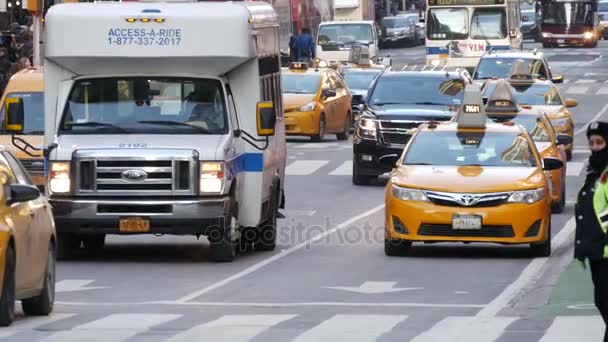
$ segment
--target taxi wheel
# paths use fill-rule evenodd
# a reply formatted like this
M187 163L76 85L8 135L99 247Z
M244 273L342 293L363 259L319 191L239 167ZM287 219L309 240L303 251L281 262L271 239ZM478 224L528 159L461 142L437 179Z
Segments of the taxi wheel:
M49 315L52 311L54 306L55 292L55 250L52 242L49 248L43 288L41 293L39 296L22 300L22 306L23 310L26 315L34 315L38 316L45 315Z
M531 249L534 256L539 257L549 257L551 254L552 250L551 223L550 221L549 226L547 239L545 242L538 244L531 244Z
M236 219L232 213L232 212L220 223L219 227L211 230L208 238L210 243L210 257L213 262L232 262L236 258L238 241L234 241L232 237L237 226Z
M319 127L318 134L316 135L311 136L311 140L314 142L319 142L323 141L327 129L326 124L326 120L324 114L322 114L319 121Z
M412 246L412 241L389 239L385 238L385 244L384 248L386 256L404 256L408 254Z
M5 270L4 274L2 290L0 302L0 326L7 326L11 325L15 317L15 267L16 263L14 250L12 246L7 249Z
M570 150L566 150L566 157L567 161L571 161L572 159L573 153L571 149Z
M255 244L255 249L258 251L273 251L276 247L278 211L278 204L279 200L277 191L273 191L273 195L271 199L270 208L270 216L266 222L262 225L259 231L258 239Z
M352 121L350 111L346 116L344 126L344 131L341 133L336 134L338 140L342 140L343 141L348 140L349 137L352 124Z
M552 205L552 213L563 213L565 209L566 203L566 197L565 188L565 184L562 184L562 191L560 197L560 201L557 203Z
M57 259L63 260L71 258L80 247L81 243L81 239L77 235L73 234L65 233L60 233L57 237Z

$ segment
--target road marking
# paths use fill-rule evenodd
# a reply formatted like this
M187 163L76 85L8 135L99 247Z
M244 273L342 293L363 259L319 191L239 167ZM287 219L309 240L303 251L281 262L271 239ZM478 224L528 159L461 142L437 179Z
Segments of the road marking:
M56 292L70 292L90 290L106 289L111 287L105 286L86 286L96 281L94 280L85 280L71 279L62 280L56 283Z
M295 342L339 341L360 342L368 342L375 341L381 336L389 332L398 324L408 318L408 316L400 315L358 315L338 314L302 334L292 341Z
M481 342L492 342L498 339L509 325L519 318L515 317L498 317L475 322L475 317L447 317L435 325L430 329L414 338L411 342L433 342L446 340L448 336L450 342L466 342L470 341Z
M379 212L385 208L385 204L381 204L361 214L341 223L335 227L306 240L296 245L291 247L280 254L276 254L249 267L239 272L220 281L186 295L176 301L178 303L188 302L195 299L200 296L248 275L293 253L308 246L312 243L316 242L336 232L344 229L364 218L365 218Z
M333 171L329 175L336 176L348 176L352 175L353 161L351 160L347 160L349 161L346 161Z
M586 164L586 162L568 162L567 165L566 176L579 176L581 173Z
M575 149L577 150L573 150L573 154L590 154L590 151L587 149L579 149L581 150Z
M310 217L311 216L315 216L313 215L317 212L313 210L282 210L283 214L287 217L304 216Z
M144 332L155 326L174 320L182 316L181 315L171 314L113 314L100 319L77 326L70 330L58 332L41 340L41 342L79 342L84 341L107 342L115 342L124 341L133 337L140 333Z
M308 144L301 144L296 146L296 148L303 149L321 149L334 148L339 146L341 144L337 143L312 143Z
M581 87L574 86L569 88L566 91L566 93L573 94L581 94L581 95L585 94L589 91L589 87L585 86L579 86Z
M574 135L576 136L582 133L586 132L587 128L591 122L592 122L596 121L608 111L608 104L606 104L593 118L590 122L586 124L575 132Z
M21 319L16 320L10 327L0 330L0 339L8 338L24 330L32 330L37 328L48 324L75 316L75 314L66 314L58 313L56 314L52 314L47 317L25 317Z
M596 83L597 81L598 80L590 79L580 79L573 83L578 84L583 84Z
M398 283L396 282L384 282L368 281L359 286L328 286L323 288L357 293L364 294L375 294L390 293L406 291L417 290L421 290L425 289L420 287L410 288L397 288L393 287Z
M233 342L248 341L272 327L283 322L296 317L296 315L226 315L216 320L200 325L178 334L165 342L187 342L200 340L213 341L229 341Z
M543 258L536 258L529 263L516 280L503 290L503 292L498 296L483 309L478 312L475 318L481 320L494 317L502 310L528 286L534 283L540 279L544 265L548 262L549 258L545 257ZM564 247L566 244L571 243L570 239L574 233L575 227L575 220L573 216L564 226L561 230L553 239L552 244L552 248L554 252Z
M555 318L552 324L539 342L559 342L582 341L601 341L603 338L605 326L600 316L560 316Z
M315 172L330 162L326 160L296 160L288 166L285 171L285 175L300 176L309 175Z
M608 87L603 87L599 89L596 94L599 95L603 95L608 94Z

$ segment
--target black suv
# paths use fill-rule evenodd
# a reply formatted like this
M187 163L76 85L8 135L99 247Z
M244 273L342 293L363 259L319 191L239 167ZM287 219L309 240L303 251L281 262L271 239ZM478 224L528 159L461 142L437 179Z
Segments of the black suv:
M410 71L386 72L376 79L365 102L361 108L361 114L356 124L353 152L353 176L352 180L355 185L368 185L377 177L392 170L393 165L387 162L396 156L400 156L415 129L421 124L430 121L449 121L460 107L463 96L465 85L472 83L467 71L444 71Z

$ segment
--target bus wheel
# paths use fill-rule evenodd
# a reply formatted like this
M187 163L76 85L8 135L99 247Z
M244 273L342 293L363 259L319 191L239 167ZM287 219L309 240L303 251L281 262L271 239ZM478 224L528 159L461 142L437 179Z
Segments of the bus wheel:
M237 241L233 240L236 233L237 225L237 221L233 214L232 210L220 223L218 227L216 227L209 232L210 252L210 257L213 262L231 262L235 259L237 252Z
M258 238L254 246L257 251L271 251L275 250L276 246L277 230L278 222L278 207L279 199L278 195L279 191L277 190L273 190L273 194L270 201L269 206L269 216L266 220L261 226L259 230Z

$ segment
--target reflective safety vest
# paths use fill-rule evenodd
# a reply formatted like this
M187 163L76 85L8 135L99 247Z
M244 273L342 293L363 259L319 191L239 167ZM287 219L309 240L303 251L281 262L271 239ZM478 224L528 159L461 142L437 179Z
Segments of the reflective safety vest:
M600 224L600 226L605 236L604 258L608 259L608 168L602 174L597 182L593 200L593 205L596 216Z

